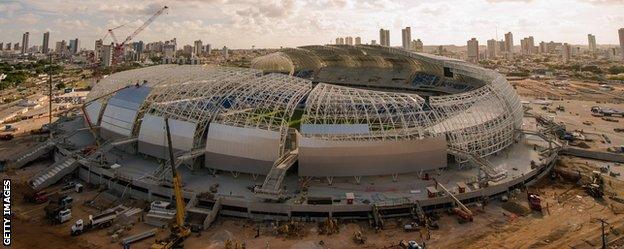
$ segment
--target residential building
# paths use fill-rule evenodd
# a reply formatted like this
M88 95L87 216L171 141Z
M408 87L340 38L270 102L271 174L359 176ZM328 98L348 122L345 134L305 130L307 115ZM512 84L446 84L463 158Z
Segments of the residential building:
M473 39L467 41L467 61L470 62L474 63L478 63L479 59L479 49L478 40L477 42L476 38L471 38Z
M44 54L48 54L50 52L49 49L49 42L50 32L46 32L43 34L42 49L42 53Z
M411 50L411 40L412 42L411 35L411 28L409 27L405 27L407 28L402 29L402 47L407 50Z
M589 51L592 52L596 52L596 40L595 35L589 34L588 35L588 43Z
M21 53L24 54L28 52L27 50L29 46L29 32L27 32L23 34L22 41Z

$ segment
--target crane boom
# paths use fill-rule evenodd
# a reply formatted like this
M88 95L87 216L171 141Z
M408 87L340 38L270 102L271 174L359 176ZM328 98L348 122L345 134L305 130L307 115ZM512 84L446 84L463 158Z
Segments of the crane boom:
M181 186L181 180L176 168L175 163L176 159L174 156L171 138L168 117L165 117L164 120L165 124L167 141L169 157L169 160L171 168L174 191L176 203L176 224L179 228L184 226L184 220L185 212L184 205L185 205L182 194Z
M126 44L132 40L136 36L141 32L148 26L158 17L164 13L168 10L168 6L164 6L155 13L139 27L132 33L121 43L122 45Z

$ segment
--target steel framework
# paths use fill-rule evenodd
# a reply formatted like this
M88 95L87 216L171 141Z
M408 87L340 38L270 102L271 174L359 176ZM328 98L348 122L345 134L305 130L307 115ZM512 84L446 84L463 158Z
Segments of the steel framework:
M431 112L423 110L425 101L417 95L400 93L384 92L346 87L320 83L316 86L307 99L303 117L301 121L302 125L310 124L321 125L364 124L368 127L368 132L349 134L321 133L317 134L301 133L305 136L333 140L389 140L422 138L431 134L426 129L432 125Z

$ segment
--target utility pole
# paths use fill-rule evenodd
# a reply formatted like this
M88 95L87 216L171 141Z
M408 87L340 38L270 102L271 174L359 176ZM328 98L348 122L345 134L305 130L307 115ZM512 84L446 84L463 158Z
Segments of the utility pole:
M603 219L599 218L598 221L601 222L601 229L602 247L600 248L605 249L606 249L606 242L607 244L605 233L605 224L609 224Z
M50 53L49 56L49 66L48 70L49 80L49 117L48 130L51 129L52 119L52 69L53 71L52 64L52 53ZM52 133L50 130L49 135L50 133L50 138L52 138Z

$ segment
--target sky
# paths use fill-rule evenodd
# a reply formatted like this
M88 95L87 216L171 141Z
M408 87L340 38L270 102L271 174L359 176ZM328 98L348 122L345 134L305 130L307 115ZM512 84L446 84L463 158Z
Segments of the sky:
M336 37L361 36L364 43L379 39L379 28L390 29L391 45L398 46L401 42L401 28L410 25L413 39L421 39L425 45L466 45L466 41L475 36L484 45L488 39L503 37L504 33L512 31L516 45L522 37L534 36L536 42L551 40L576 44L586 44L588 33L594 34L598 44L618 44L617 30L624 27L624 0L171 0L167 1L123 0L0 0L0 42L21 42L22 32L30 32L30 45L40 45L43 31L51 32L51 48L56 41L79 38L81 48L93 49L95 40L104 37L108 28L128 24L123 28L116 30L116 36L122 39L131 33L160 8L165 5L170 7L168 13L160 17L134 39L149 42L177 38L178 45L191 44L198 39L215 47L227 46L231 48L274 48L331 43Z

